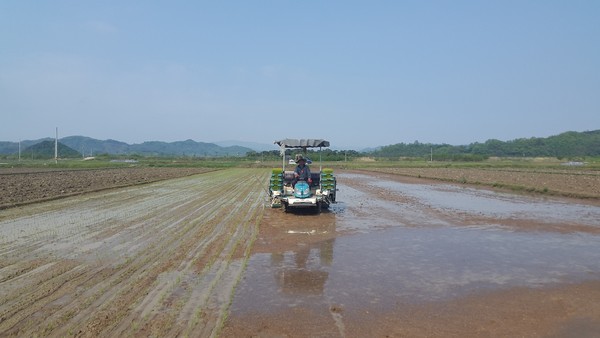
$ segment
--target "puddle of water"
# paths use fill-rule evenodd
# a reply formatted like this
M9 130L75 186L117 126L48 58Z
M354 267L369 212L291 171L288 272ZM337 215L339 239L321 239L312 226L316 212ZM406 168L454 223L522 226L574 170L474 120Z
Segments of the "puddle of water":
M250 258L245 277L238 287L232 308L233 312L256 312L256 304L261 304L261 312L279 311L284 308L300 306L315 308L328 308L332 304L339 304L347 308L391 308L399 304L450 299L485 290L515 287L535 287L600 278L600 237L580 234L519 233L490 229L445 227L441 228L394 228L342 237L311 245L295 252L291 251L280 254L257 254Z

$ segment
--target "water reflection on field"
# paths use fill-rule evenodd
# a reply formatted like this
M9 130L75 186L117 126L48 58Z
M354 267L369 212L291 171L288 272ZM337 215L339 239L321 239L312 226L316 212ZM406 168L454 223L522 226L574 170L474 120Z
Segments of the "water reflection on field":
M493 222L464 226L448 215L460 212L464 217L508 218L526 223L533 219L538 223L562 223L566 226L578 225L600 227L600 207L532 197L511 195L445 185L422 185L393 182L361 175L340 175L340 203L332 208L338 237L309 242L297 234L299 244L288 250L255 254L250 258L245 277L239 285L231 309L233 314L256 312L270 313L296 307L328 310L334 304L350 311L358 309L388 309L402 304L446 300L484 291L518 286L534 288L600 278L600 236L596 233L543 231L522 231L494 226ZM328 214L309 218L303 226L319 228L319 217L332 217Z

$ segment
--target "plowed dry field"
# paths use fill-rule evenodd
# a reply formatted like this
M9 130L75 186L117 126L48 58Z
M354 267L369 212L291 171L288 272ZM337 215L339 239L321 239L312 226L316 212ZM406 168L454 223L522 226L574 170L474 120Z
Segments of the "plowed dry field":
M206 172L211 170L204 168L121 168L86 170L63 170L16 168L15 169L3 168L0 172L0 209L71 196L89 192L153 182L168 179L187 176Z
M579 200L540 194L512 194L388 173L338 171L338 203L320 215L309 212L289 213L267 207L268 169L229 169L200 173L162 173L163 177L186 176L150 183L134 179L112 176L118 185L144 183L98 191L92 187L59 200L48 194L43 202L27 204L28 199L39 199L39 194L24 191L65 191L53 178L74 173L41 173L48 185L39 185L33 175L10 188L20 192L21 206L0 210L0 336L107 337L123 336L262 337L465 336L596 336L600 328L600 205L596 199ZM598 178L591 174L557 177L556 182L584 177L582 188ZM542 176L551 191L560 189ZM535 182L535 172L527 182Z

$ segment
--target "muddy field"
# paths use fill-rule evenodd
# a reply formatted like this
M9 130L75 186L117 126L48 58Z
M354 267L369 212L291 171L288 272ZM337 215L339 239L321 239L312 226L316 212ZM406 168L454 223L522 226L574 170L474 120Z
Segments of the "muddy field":
M297 215L289 215L272 210L266 210L245 276L238 287L223 336L252 336L415 337L547 336L595 337L600 331L600 209L595 201L581 204L574 200L506 194L387 174L347 172L339 175L340 201L331 211L317 217L304 215L300 223Z
M315 336L342 337L385 336L519 336L594 337L600 330L600 206L596 199L577 200L538 194L514 194L385 173L338 172L338 203L319 215L306 212L288 214L266 207L267 169L228 169L146 184L81 194L65 198L0 210L0 336L155 336L294 337Z
M464 184L469 184L529 192L542 193L547 195L570 196L570 197L600 199L600 172L592 170L556 169L532 169L498 168L481 169L471 168L376 168L371 171L390 173L410 177L427 178Z
M26 204L31 202L49 200L83 193L152 182L197 174L209 171L209 169L199 168L127 168L84 170L50 170L21 168L17 169L4 168L0 170L0 209Z

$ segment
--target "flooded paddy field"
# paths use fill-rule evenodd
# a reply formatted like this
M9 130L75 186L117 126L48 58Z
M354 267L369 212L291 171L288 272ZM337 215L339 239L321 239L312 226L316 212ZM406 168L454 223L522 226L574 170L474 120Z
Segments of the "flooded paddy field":
M600 331L600 205L592 201L498 192L383 173L338 172L338 202L324 213L287 213L266 207L267 170L261 169L228 169L143 185L79 195L0 211L0 336L156 336L293 337L316 336L341 337L388 336L597 336Z
M470 336L547 336L593 336L600 333L600 206L572 200L502 193L385 175L345 173L339 175L338 203L321 215L291 215L275 210L266 210L244 277L238 286L224 333L228 336Z

